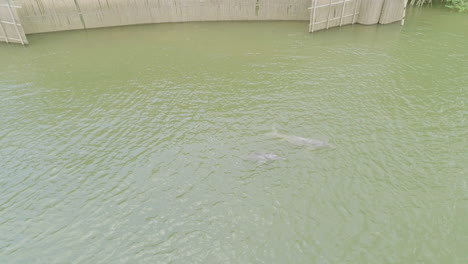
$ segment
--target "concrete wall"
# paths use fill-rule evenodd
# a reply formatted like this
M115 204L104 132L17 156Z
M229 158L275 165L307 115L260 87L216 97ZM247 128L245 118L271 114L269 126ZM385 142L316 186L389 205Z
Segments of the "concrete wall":
M404 9L407 3L407 0L361 0L360 15L358 21L358 23L366 25L381 24L387 24L402 20L404 12Z
M366 25L371 25L379 23L380 18L382 10L385 0L361 0L360 14L358 19L358 23ZM391 0L394 1L396 0Z
M171 22L205 21L242 20L309 20L309 14L310 0L33 0L16 1L24 7L19 12L25 28L26 33L33 33L113 26Z
M379 21L380 24L387 24L399 21L403 18L406 5L407 5L408 0L386 0L384 3Z
M15 4L23 7L17 11L19 18L26 34L56 31L127 25L173 22L204 21L253 20L302 20L306 21L311 18L309 9L313 4L315 0L10 0ZM357 22L363 24L391 23L402 19L404 0L349 0L346 6L345 14L353 14L354 3L358 4L360 13L356 18ZM324 8L316 14L316 21L328 18L329 8ZM332 17L338 16L342 10L342 5L336 5L331 10ZM317 0L321 4L327 4L331 2L340 2L344 0ZM353 22L350 16L342 24L349 24ZM338 25L340 21L336 20L330 23L330 27ZM318 29L325 28L326 24L318 25Z

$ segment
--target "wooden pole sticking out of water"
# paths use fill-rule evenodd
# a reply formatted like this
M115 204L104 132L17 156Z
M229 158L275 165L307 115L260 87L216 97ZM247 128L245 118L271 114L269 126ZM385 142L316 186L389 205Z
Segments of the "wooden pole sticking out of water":
M347 0L343 0L343 4L341 17L340 22L340 27L342 26L344 14L345 12L346 4Z
M311 29L312 27L311 32L314 32L315 21L316 9L317 4L317 0L311 0L314 1L313 5L312 9L313 7L311 23L312 24L311 27Z
M402 0L404 4L403 11L402 19L401 21L401 25L403 26L405 22L406 13L407 3L408 5L408 0Z
M330 0L329 3L328 15L327 20L327 24L326 29L330 28L329 27L330 16L331 14L332 0Z

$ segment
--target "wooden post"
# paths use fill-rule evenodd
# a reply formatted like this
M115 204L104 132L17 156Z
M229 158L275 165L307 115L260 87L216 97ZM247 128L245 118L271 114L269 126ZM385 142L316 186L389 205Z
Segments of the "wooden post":
M317 0L312 0L314 1L313 10L313 15L311 23L312 23L312 28L311 32L314 32L315 21L316 9L317 4Z
M313 10L314 0L311 0L311 6L307 9L310 10L309 21L310 22L309 25L309 32L312 32L313 16Z
M340 27L342 26L343 18L345 11L346 4L347 0L343 0L343 5L341 17L340 22Z
M332 0L329 0L329 7L327 20L327 24L326 29L330 28L329 27L330 16L331 14Z
M401 23L402 27L403 26L405 22L406 12L407 4L408 0L403 0L404 5L402 18Z

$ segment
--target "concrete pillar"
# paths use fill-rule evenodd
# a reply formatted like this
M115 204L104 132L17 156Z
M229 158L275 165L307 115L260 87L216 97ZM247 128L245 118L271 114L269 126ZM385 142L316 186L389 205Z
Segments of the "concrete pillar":
M407 1L405 0L385 0L382 10L379 23L381 24L385 24L392 23L397 21L401 21L403 18L404 8Z
M378 24L380 19L381 14L383 5L385 1L386 0L363 0L361 1L360 12L358 22L358 23L366 25L369 25ZM392 1L397 1L395 0L389 0Z

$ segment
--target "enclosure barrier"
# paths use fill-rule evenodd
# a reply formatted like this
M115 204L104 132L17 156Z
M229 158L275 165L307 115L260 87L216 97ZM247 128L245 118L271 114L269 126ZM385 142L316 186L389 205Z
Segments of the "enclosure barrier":
M222 21L289 20L310 21L308 31L312 32L333 27L357 23L369 25L374 24L386 24L402 20L407 0L0 0L0 41L27 44L26 34L46 32L142 24L199 21Z
M356 22L356 18L359 14L360 0L312 0L312 6L309 8L311 11L310 17L309 32L312 32L323 29L327 29L331 27L340 26L340 27L347 24L353 24Z

